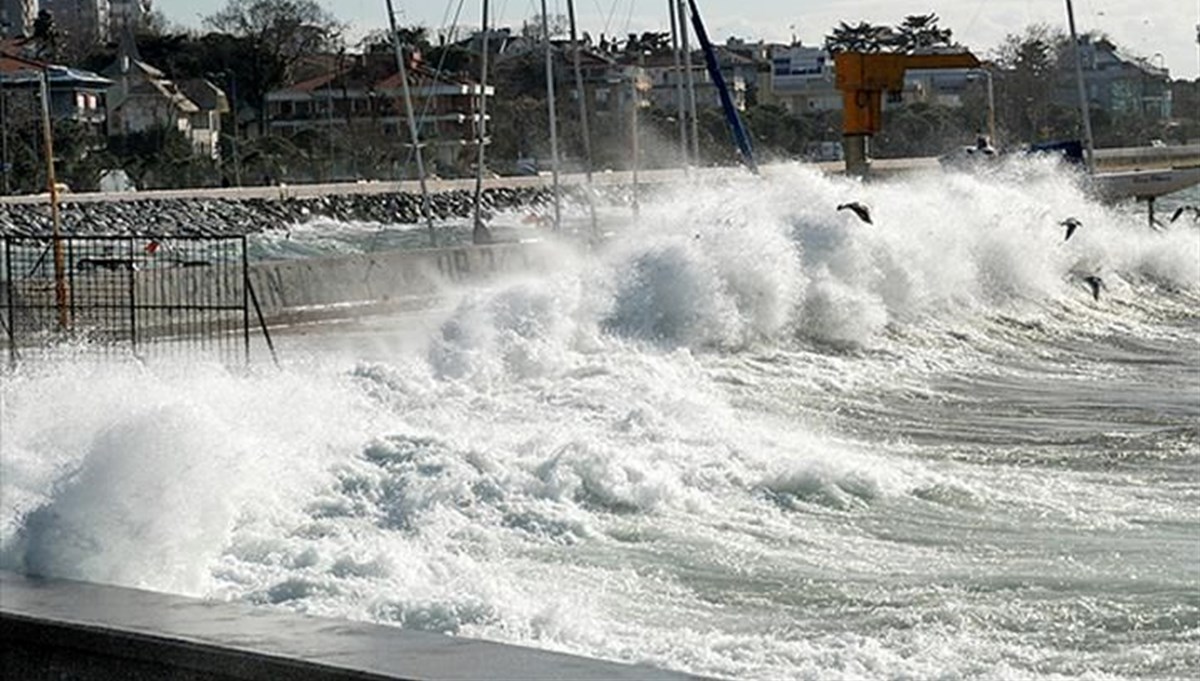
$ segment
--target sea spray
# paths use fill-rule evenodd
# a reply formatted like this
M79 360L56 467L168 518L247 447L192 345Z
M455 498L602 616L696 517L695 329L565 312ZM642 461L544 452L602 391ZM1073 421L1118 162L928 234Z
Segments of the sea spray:
M663 189L584 258L557 258L548 271L449 296L435 311L327 334L297 330L278 339L284 366L279 373L174 372L109 365L26 371L2 383L4 554L25 561L24 537L54 535L37 510L97 508L128 488L104 482L104 471L129 471L130 484L153 479L129 464L178 433L236 459L236 481L192 461L199 450L182 449L168 468L221 502L202 547L161 531L123 565L119 553L48 551L42 563L65 570L101 554L116 581L176 589L137 569L174 553L199 593L299 611L522 644L730 678L1188 678L1196 664L1196 465L1200 463L1196 229L1150 230L1130 207L1097 205L1051 162L1030 160L977 174L931 173L864 183L786 165ZM91 535L121 547L145 518L131 516L118 533ZM1098 301L1074 277L1098 271L1109 287ZM876 223L867 225L835 205L854 200L870 205ZM167 492L153 519L195 502ZM1057 223L1069 215L1083 223L1069 242ZM53 406L77 417L52 421Z

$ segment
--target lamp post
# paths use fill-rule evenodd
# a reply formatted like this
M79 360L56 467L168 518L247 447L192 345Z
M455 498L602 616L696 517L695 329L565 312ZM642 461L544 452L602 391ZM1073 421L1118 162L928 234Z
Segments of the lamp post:
M993 75L987 63L978 72L982 73L986 79L988 141L994 148L996 144L996 129L995 106ZM973 73L968 73L966 77L968 81L977 81L977 76Z
M69 295L65 275L66 264L61 235L61 219L59 205L58 187L55 175L50 99L49 66L42 64L39 83L41 98L41 109L43 129L48 191L52 221L53 253L55 284L55 294L60 329L66 331L70 325L70 313L68 307Z
M237 111L237 94L236 75L229 73L229 80L231 87L231 98L230 102L232 126L232 152L234 160L235 185L239 187L242 185L241 174L241 165L240 154L238 149L239 131L239 121Z
M237 98L236 75L229 71L221 71L207 74L209 77L221 79L230 89L228 100L232 125L231 144L231 152L233 157L235 186L241 187L242 183L241 179L240 156L238 148L238 131Z
M990 69L985 68L984 72L987 78L987 95L988 117L989 143L995 148L996 142L995 100L994 95L993 76Z
M5 196L11 193L10 177L11 171L9 164L8 148L7 107L6 84L4 80L0 78L0 170L3 174L3 192Z

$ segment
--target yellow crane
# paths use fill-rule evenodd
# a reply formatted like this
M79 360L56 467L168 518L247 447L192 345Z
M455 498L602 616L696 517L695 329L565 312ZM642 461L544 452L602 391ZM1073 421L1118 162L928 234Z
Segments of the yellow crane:
M834 55L837 87L843 94L843 138L847 174L865 175L868 169L867 152L867 139L881 129L883 94L903 91L905 71L911 69L935 69L978 68L981 62L969 52L942 54L914 54L839 52Z

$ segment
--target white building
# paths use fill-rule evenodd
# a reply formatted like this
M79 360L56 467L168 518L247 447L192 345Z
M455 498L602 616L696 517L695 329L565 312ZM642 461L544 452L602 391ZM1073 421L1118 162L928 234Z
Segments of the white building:
M794 114L840 110L842 106L842 94L836 89L833 57L823 48L795 45L773 45L770 49L771 66L765 87L759 87L759 102L777 104Z
M652 106L668 111L675 111L677 107L677 95L682 92L687 103L686 95L687 73L686 66L676 67L672 56L666 55L647 57L641 70L649 86L640 88L647 90L647 97ZM697 108L721 108L720 94L710 76L702 57L694 58L691 65L692 76L691 81L695 86ZM725 75L727 87L735 108L743 112L746 107L746 80L739 74ZM682 91L678 86L683 85Z
M108 90L107 102L108 136L121 136L164 128L177 130L188 139L195 154L215 158L219 158L220 114L229 110L228 101L223 91L208 81L201 80L176 83L166 78L163 72L143 62L124 56L103 72L114 83Z

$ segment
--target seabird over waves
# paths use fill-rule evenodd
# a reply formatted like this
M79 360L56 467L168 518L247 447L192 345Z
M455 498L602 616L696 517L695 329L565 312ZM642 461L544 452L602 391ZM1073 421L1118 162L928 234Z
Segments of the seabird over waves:
M837 205L837 210L848 209L852 211L863 221L869 224L873 224L870 214L869 208L863 204L858 202L850 202Z
M1080 227L1082 223L1075 217L1069 217L1059 223L1062 226L1066 227L1066 229L1064 241L1069 240L1078 227Z
M1195 206L1185 205L1176 209L1169 220L1170 223L1174 223L1185 211L1191 211L1194 215L1195 220L1200 221L1200 209Z
M1094 300L1099 300L1101 289L1105 287L1103 280L1098 275L1090 275L1083 277L1083 280L1089 287L1093 296Z

